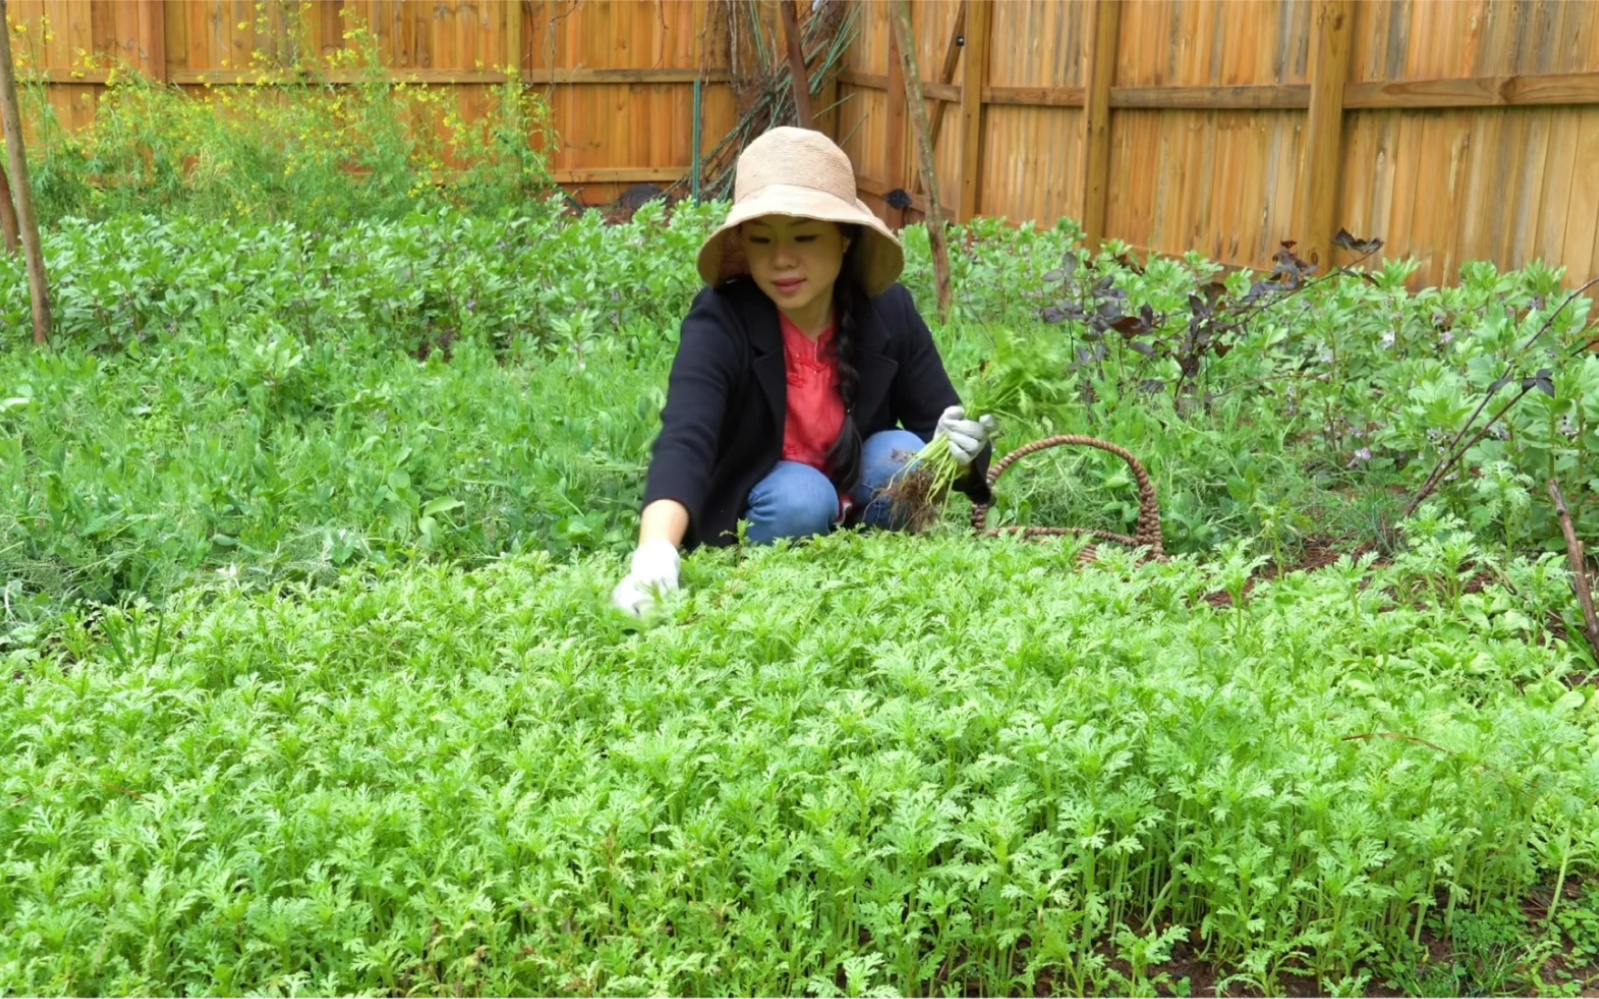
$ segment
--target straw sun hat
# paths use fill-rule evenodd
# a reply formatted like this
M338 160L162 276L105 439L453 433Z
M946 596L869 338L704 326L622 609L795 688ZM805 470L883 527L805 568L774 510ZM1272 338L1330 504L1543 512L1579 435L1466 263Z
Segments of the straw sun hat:
M749 273L737 228L740 224L767 215L784 215L859 225L858 238L866 243L857 252L858 278L867 296L876 297L894 284L903 269L903 249L889 228L858 199L853 168L846 154L821 132L783 125L769 130L744 148L736 165L733 205L724 223L703 243L697 258L698 275L709 285Z

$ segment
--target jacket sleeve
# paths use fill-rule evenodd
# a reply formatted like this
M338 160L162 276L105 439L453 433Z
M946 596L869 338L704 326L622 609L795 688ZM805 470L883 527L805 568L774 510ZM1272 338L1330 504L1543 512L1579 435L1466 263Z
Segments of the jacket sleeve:
M715 300L715 291L703 288L682 323L679 344L669 376L667 396L661 415L661 429L654 443L645 485L644 507L661 498L681 502L689 512L691 537L698 531L715 464L728 401L736 381L740 351L735 329Z
M884 298L888 314L902 346L893 391L893 403L902 426L929 442L936 430L937 421L947 407L962 404L943 363L932 334L919 312L908 290L897 284ZM986 479L993 452L991 444L985 444L964 475L954 483L954 488L968 496L975 503L986 504L992 502L992 492ZM971 419L981 414L968 413Z

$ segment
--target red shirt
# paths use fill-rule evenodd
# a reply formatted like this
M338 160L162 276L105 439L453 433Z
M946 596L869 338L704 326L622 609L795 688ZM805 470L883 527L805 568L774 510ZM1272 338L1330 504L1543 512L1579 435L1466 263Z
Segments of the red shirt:
M827 474L826 457L841 433L845 415L843 402L839 395L836 361L827 354L835 329L831 324L814 342L780 312L787 379L787 410L782 455L784 459L808 464Z

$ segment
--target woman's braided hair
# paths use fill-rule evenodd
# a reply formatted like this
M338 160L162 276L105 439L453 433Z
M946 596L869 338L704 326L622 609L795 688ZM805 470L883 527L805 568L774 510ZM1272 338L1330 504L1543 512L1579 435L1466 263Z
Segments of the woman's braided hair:
M859 281L859 257L865 245L857 225L840 223L841 231L851 241L833 289L835 331L832 341L832 354L837 366L838 391L846 411L840 435L826 458L833 482L842 491L854 489L861 472L862 437L855 419L854 408L859 381L858 370L860 327L870 303Z

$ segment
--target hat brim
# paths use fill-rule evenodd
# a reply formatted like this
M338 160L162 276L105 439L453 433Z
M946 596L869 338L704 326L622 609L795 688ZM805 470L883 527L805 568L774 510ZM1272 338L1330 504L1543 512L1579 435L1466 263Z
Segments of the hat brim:
M868 244L858 252L858 280L868 297L876 297L889 289L899 278L904 266L903 248L888 226L858 199L851 202L814 188L791 185L771 185L741 200L733 206L724 222L706 240L698 253L697 268L702 281L713 286L750 272L736 230L739 225L763 216L780 215L857 225Z

